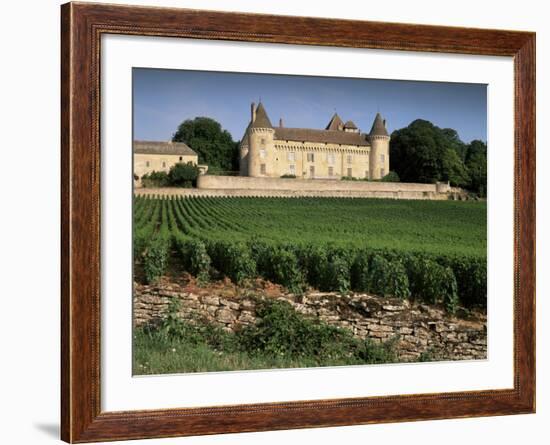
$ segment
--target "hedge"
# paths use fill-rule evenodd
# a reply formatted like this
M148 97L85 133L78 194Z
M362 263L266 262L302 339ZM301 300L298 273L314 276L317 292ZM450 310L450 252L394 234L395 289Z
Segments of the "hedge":
M402 253L391 250L375 250L335 247L329 244L321 245L286 245L252 239L246 243L228 240L203 240L183 235L174 239L175 247L180 254L184 268L201 281L207 281L214 270L239 284L248 279L260 277L284 286L294 293L300 293L308 286L324 291L335 291L343 294L354 291L401 298L412 298L432 304L443 304L449 312L454 312L459 304L467 307L486 306L486 260L478 258L458 257L438 257L421 253ZM169 246L166 236L157 235L150 240L143 257L144 271L148 281L154 281L165 269Z

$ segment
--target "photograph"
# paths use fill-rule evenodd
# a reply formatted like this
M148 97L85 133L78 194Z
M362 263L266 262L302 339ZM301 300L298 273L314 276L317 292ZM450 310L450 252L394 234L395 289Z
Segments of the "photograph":
M471 360L487 360L487 84L140 68L132 69L133 129L133 375L143 375Z

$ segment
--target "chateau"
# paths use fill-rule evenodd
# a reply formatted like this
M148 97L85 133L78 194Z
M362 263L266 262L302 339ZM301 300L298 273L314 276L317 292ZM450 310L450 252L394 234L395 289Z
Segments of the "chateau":
M240 144L240 176L278 178L282 176L314 179L338 179L345 177L380 179L389 172L389 137L384 120L378 112L369 133L361 133L360 129L350 120L344 123L336 112L325 129L293 128L283 126L282 118L277 127L273 126L261 101L257 106L251 103L251 119Z

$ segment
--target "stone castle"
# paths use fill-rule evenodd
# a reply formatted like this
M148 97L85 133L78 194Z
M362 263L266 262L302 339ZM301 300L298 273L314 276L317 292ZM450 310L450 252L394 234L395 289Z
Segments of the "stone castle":
M251 109L251 119L240 144L240 176L276 178L283 176L310 179L340 179L344 177L380 179L389 173L389 147L390 137L386 128L386 121L377 113L369 133L361 133L360 129L350 120L344 123L336 112L325 129L294 128L284 127L281 119L278 126L273 126L261 101L257 106L252 102Z

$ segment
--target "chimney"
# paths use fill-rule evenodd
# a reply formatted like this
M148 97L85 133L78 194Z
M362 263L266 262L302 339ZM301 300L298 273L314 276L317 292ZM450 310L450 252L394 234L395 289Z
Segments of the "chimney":
M251 122L253 123L255 121L256 117L256 109L255 104L253 101L251 104Z
M284 119L280 118L279 123L279 127L281 127L282 129L283 125L283 120Z

